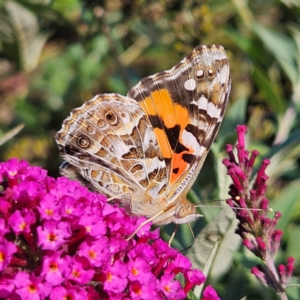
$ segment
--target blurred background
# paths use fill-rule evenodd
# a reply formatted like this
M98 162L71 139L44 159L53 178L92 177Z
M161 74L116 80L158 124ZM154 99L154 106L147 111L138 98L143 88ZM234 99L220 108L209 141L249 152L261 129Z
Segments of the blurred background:
M227 191L230 182L226 177L226 170L221 163L224 144L236 140L234 129L237 124L245 124L249 127L248 140L250 149L258 149L262 156L271 158L272 163L266 172L270 175L268 197L274 210L278 210L284 215L278 225L284 232L281 249L277 257L277 264L286 261L287 256L293 256L297 261L293 283L298 283L300 260L300 159L300 0L250 0L226 0L197 1L167 0L155 1L133 0L82 1L76 0L40 0L2 1L0 3L0 161L16 156L47 169L51 176L58 176L58 167L62 163L53 137L71 110L99 93L116 92L126 95L127 91L142 78L172 67L198 44L222 44L226 50L231 66L232 88L229 105L224 122L201 173L190 195L190 200L196 202L228 198ZM233 234L235 225L224 208L216 223L211 208L204 207L202 211L205 217L193 225L197 243L186 253L197 267L203 268L209 254L216 245L216 238L220 239L214 258L209 263L208 283L213 284L222 299L241 299L244 295L249 299L276 299L275 293L260 284L248 270L260 262L240 246L239 236ZM187 227L181 226L174 243L180 250L191 243L192 238ZM290 299L300 299L298 288L293 288L288 291ZM164 235L167 239L173 228L165 227Z

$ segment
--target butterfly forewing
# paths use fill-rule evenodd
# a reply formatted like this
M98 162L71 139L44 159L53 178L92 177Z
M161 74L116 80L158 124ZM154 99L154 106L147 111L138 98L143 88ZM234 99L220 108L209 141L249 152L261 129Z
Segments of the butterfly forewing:
M228 59L222 46L211 45L213 46L200 46L196 48L177 65L171 69L145 78L129 91L128 96L138 101L148 116L152 124L159 144L166 161L169 177L168 192L171 197L174 192L174 197L184 189L186 193L194 181L201 168L212 142L216 135L224 114L230 89L230 81Z

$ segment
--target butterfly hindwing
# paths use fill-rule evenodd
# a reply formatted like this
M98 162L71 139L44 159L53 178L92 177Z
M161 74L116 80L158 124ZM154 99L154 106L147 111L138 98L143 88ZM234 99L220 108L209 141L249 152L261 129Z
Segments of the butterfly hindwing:
M155 137L152 126L142 109L135 100L116 94L106 94L97 96L71 112L71 116L64 121L63 128L56 136L63 158L72 165L77 165L82 177L91 182L95 190L112 196L123 193L144 194L150 183L154 180L158 186L157 189L163 189L166 184L166 176L162 176L165 172L165 163ZM66 173L66 165L62 170ZM149 197L158 195L151 195L151 190Z

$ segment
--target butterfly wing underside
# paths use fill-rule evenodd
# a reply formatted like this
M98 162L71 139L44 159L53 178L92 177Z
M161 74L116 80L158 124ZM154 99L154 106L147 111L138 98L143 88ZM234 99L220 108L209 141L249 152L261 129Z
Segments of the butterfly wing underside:
M230 81L228 60L222 46L198 46L178 64L169 70L144 78L124 96L113 94L98 95L72 111L70 116L63 123L62 129L55 136L61 155L66 161L61 167L61 173L69 178L78 179L88 186L97 191L111 197L121 195L121 202L129 208L132 214L145 216L150 218L155 216L154 223L160 224L189 222L199 217L194 207L184 198L198 175L211 145L216 135L224 115L230 90Z
M149 189L150 193L149 197L156 196L167 183L165 162L163 158L154 134L152 126L141 107L135 100L116 94L103 94L95 97L72 111L70 116L63 123L62 129L56 135L56 141L59 147L61 156L68 162L61 165L61 173L69 178L78 179L86 185L99 192L109 196L122 195L129 199L133 196L144 200L146 188L151 185L156 188Z
M151 122L162 153L165 159L168 177L167 194L167 200L169 204L175 201L179 195L185 196L197 177L222 121L228 101L231 85L228 60L225 52L222 46L214 45L210 46L198 46L178 64L168 71L161 72L143 79L129 91L128 96L138 101Z

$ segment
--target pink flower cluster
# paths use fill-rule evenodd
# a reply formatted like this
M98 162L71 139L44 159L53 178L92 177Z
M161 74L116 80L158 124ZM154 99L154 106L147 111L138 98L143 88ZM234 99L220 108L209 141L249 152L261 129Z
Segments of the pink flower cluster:
M184 299L192 288L203 283L205 278L201 271L192 268L189 260L179 252L169 247L167 243L158 238L159 230L149 231L150 224L143 227L137 235L137 240L133 239L126 241L126 237L131 235L144 218L129 217L121 208L107 203L106 197L89 191L78 183L62 177L56 180L48 176L46 171L38 167L32 167L26 161L10 160L0 165L0 299L169 299ZM219 299L212 287L207 287L203 295L204 300L214 300ZM177 279L179 272L184 279L182 283Z
M233 182L230 188L231 199L226 201L234 210L240 222L238 226L237 233L242 237L244 245L264 262L265 266L259 265L250 270L262 283L275 289L282 299L285 299L284 291L292 275L294 267L294 259L291 257L287 258L287 265L280 265L277 269L274 265L274 260L280 244L282 231L276 228L277 223L282 214L275 212L273 219L267 218L269 200L266 197L267 181L268 177L265 172L267 167L270 163L270 160L264 159L252 184L252 174L255 161L259 154L257 150L249 151L245 149L245 134L247 130L246 126L241 125L237 126L238 142L236 147L237 151L237 155L235 156L232 145L227 145L226 148L229 158L222 161L227 168L228 174Z

